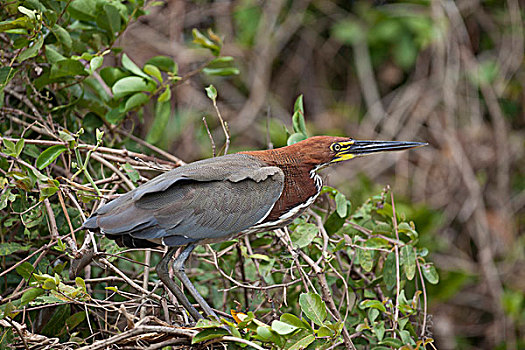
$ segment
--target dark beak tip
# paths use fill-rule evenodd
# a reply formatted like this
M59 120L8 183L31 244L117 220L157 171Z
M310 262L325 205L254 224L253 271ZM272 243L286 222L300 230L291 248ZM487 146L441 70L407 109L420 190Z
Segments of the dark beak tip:
M356 141L350 151L355 154L362 155L373 153L382 152L400 151L427 146L429 144L425 142L405 141Z

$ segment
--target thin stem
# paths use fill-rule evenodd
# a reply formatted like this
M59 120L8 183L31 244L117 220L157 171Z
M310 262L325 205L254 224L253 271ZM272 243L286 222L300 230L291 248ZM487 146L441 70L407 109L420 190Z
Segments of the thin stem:
M427 297L425 283L422 273L421 268L419 263L419 259L416 259L416 263L418 270L420 279L422 284L423 302L423 321L421 333L421 337L423 338L425 334L426 325L427 313Z
M396 294L395 309L393 329L393 337L396 338L395 330L397 326L399 314L399 306L400 284L400 272L399 251L398 244L395 244L394 247L395 251L396 265ZM394 196L392 191L391 193L391 199L393 214L393 218L392 218L397 241L399 241L399 237L397 220L394 201Z

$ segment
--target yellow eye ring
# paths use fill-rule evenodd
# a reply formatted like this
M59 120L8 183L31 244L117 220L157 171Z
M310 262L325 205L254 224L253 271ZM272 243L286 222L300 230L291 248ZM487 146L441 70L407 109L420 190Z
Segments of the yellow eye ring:
M337 144L334 144L332 148L334 150L332 151L339 152L341 149L341 145Z

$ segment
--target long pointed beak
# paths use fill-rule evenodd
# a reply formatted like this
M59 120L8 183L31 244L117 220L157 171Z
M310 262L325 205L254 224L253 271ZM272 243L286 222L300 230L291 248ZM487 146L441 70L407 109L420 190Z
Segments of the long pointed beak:
M428 145L428 143L418 142L394 141L363 141L355 140L354 143L343 153L351 154L357 156L380 152L400 151L424 146Z

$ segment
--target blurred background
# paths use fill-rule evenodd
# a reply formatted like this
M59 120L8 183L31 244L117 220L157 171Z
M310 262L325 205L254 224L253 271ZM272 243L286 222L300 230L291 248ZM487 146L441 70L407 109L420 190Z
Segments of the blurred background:
M311 135L345 135L360 139L427 141L430 146L414 151L360 159L324 171L323 175L329 184L337 187L356 203L388 184L393 188L400 210L415 221L421 236L421 245L431 249L431 257L440 271L440 284L430 287L430 311L432 315L434 336L440 349L509 348L524 346L525 326L525 209L524 112L523 108L525 71L524 66L523 2L516 0L492 0L370 1L288 0L192 1L168 0L129 27L117 43L140 66L156 54L170 56L178 63L181 76L191 72L212 56L207 50L188 47L193 27L205 32L209 27L224 40L223 54L233 56L241 74L232 78L196 75L173 90L174 112L162 134L152 138L150 132L154 113L144 113L144 123L130 126L141 136L187 161L211 156L210 141L202 120L205 116L216 143L221 146L225 136L203 87L214 84L218 91L218 106L229 127L232 139L230 151L285 146L294 100L304 94L307 128Z

